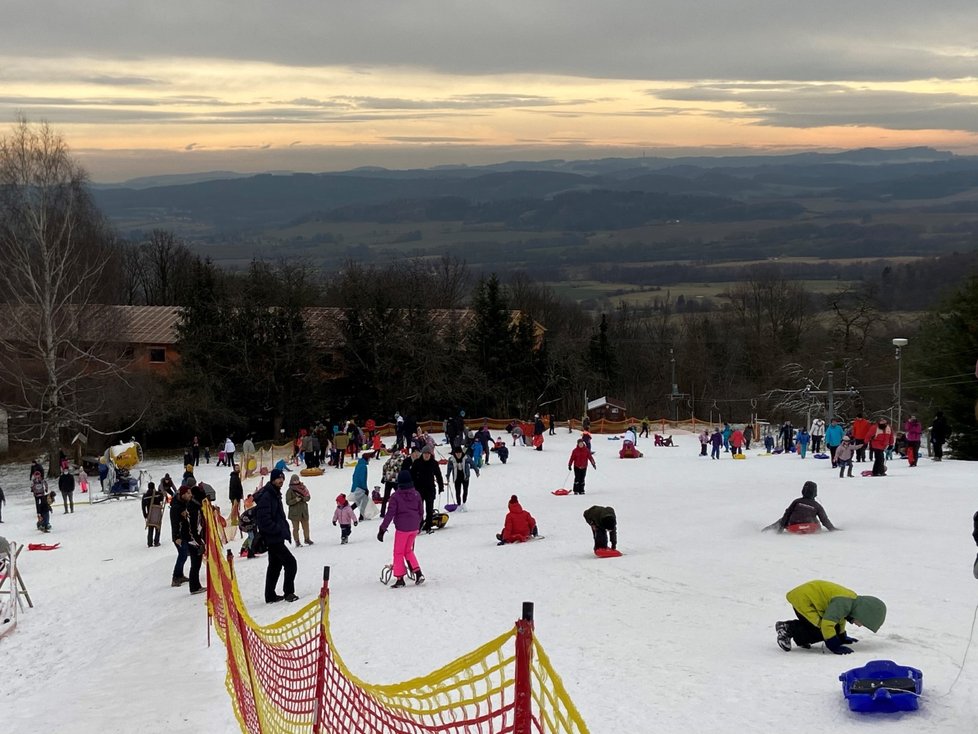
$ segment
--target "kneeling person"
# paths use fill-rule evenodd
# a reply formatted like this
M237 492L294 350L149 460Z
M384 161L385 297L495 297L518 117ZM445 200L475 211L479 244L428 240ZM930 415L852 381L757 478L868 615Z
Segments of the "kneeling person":
M886 616L886 606L882 600L872 596L861 596L849 589L829 581L813 580L792 589L785 596L795 612L797 619L777 622L775 626L778 645L785 651L790 651L792 641L800 647L810 648L812 644L824 641L827 648L835 654L849 654L854 651L848 645L859 641L847 635L845 627L847 622L866 627L876 633L882 625Z

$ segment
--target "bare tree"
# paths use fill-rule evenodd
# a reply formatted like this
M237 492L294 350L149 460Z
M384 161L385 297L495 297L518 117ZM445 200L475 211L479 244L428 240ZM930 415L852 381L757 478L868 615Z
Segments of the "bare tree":
M56 470L61 439L70 431L89 429L105 403L107 377L118 375L120 366L104 338L113 330L100 300L109 289L102 279L106 264L114 252L109 233L86 188L86 175L71 157L66 142L46 124L31 124L21 118L9 134L0 140L0 290L8 312L0 331L0 379L5 387L2 401L15 418L11 432L14 439L42 441L48 448L51 470Z
M129 305L154 305L167 306L180 304L187 296L186 291L192 280L193 265L196 258L189 248L168 231L156 229L152 232L148 240L137 245L124 248L124 279L122 296Z

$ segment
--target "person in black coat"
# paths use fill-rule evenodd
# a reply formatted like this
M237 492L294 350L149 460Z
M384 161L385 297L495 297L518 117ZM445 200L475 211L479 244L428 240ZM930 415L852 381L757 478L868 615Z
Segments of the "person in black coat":
M160 547L161 522L156 525L156 518L162 519L163 515L162 511L166 504L167 494L162 488L158 488L153 482L149 482L147 489L141 500L141 507L147 531L147 547ZM150 515L153 508L161 508L153 513L153 519Z
M268 561L264 594L266 603L274 603L284 599L290 602L297 600L294 585L297 568L296 559L286 547L285 543L291 540L291 529L283 506L281 490L285 480L284 472L274 468L270 474L270 481L255 495L256 507L255 519L257 531L266 545ZM283 596L276 593L277 583L284 568Z
M813 525L817 526L819 522L829 531L836 530L821 504L816 501L817 489L816 482L806 481L803 486L801 497L793 500L779 520L764 528L763 530L776 530L780 533L794 525Z
M203 502L207 499L205 489L208 485L195 485L191 486L191 497L187 505L187 519L188 531L190 536L188 554L190 561L189 590L192 595L203 593L207 588L200 583L200 571L206 546L206 527L202 508Z
M932 459L935 461L942 461L943 455L943 445L947 440L949 433L949 428L948 423L942 411L937 411L930 429L930 435L932 450Z
M74 510L73 503L73 494L75 486L75 481L74 477L66 467L59 477L58 484L63 503L64 514L69 514L69 506L72 514Z
M435 484L437 483L437 494L444 492L444 482L439 465L433 457L431 446L426 445L422 450L419 458L412 462L409 469L416 489L424 501L425 505L425 517L421 528L427 533L432 533L432 522L434 511L434 503L436 496Z
M244 492L240 476L240 466L235 463L233 470L230 474L229 485L229 497L231 504L231 518L235 517L240 510L239 506L244 497Z
M183 484L179 489L177 497L172 501L170 509L171 538L177 551L177 558L172 575L171 586L178 587L189 580L184 574L185 566L189 553L189 545L191 538L188 505L191 500L191 487L187 484Z

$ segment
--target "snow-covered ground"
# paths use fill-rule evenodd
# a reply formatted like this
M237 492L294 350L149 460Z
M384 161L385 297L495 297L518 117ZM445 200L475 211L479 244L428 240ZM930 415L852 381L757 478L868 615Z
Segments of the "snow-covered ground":
M570 484L565 465L576 435L561 432L547 439L543 453L516 447L505 467L494 462L472 481L468 514L454 514L447 529L418 540L418 556L428 580L422 587L391 590L378 583L379 570L390 558L391 540L376 542L377 519L354 528L350 545L340 546L339 530L329 525L336 493L349 487L351 467L310 479L313 546L297 549L299 605L318 593L323 565L331 566L332 630L341 655L356 674L369 681L391 682L426 673L511 627L525 599L536 602L536 631L592 732L858 732L873 724L917 732L964 732L978 729L978 652L970 656L951 694L947 694L967 648L978 597L978 582L972 576L971 514L978 508L974 463L921 461L917 469L893 460L886 478L839 479L826 461L750 453L746 461L700 459L695 436L680 437L676 448L657 448L642 440L643 460L618 460L619 442L595 436L597 469L589 472L586 497L554 497L550 490ZM220 733L238 731L224 687L224 652L214 633L209 641L203 598L169 585L174 553L165 524L163 546L147 549L138 502L127 500L89 506L77 491L75 515L52 514L53 533L37 533L25 466L4 467L0 479L8 497L0 534L20 542L61 542L56 552L23 552L20 567L35 603L0 645L0 732L81 734L117 732ZM773 623L793 616L784 593L802 581L826 578L887 602L889 616L878 635L863 630L853 655L836 656L815 648L784 653L776 646ZM849 713L837 675L872 659L890 659L924 671L924 695L919 712L887 717ZM763 533L809 479L819 482L818 497L841 532L806 537ZM581 512L592 504L613 505L619 516L621 559L596 560ZM497 548L495 540L513 492L536 518L545 541ZM264 558L236 563L244 597L257 620L270 622L292 611L286 604L263 604ZM226 500L227 470L210 465L197 471ZM168 462L146 462L156 480L166 471L180 477L179 456ZM380 484L380 463L371 463L370 485Z

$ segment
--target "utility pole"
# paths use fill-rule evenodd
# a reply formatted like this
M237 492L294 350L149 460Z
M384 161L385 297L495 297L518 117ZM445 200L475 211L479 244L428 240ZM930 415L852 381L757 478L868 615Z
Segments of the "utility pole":
M834 416L834 397L836 393L833 384L833 373L830 369L826 374L827 378L827 390L816 390L806 387L802 392L807 396L827 395L827 411L826 422L830 423ZM849 396L859 395L858 391L851 388L847 388L837 393Z

